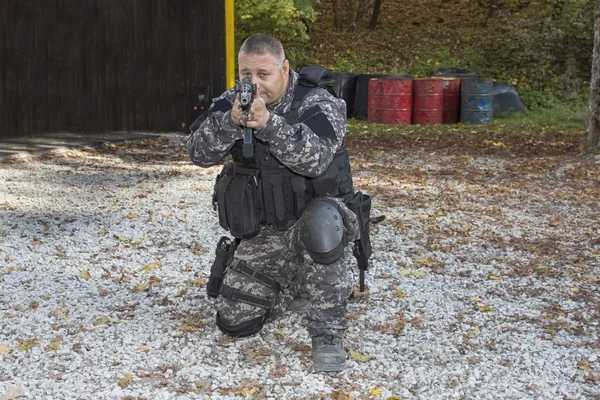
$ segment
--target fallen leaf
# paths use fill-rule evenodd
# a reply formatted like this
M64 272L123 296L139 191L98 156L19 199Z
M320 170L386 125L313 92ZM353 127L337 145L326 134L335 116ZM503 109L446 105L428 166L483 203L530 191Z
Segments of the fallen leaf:
M146 346L142 346L137 349L139 351L145 352L149 352L149 348Z
M60 344L58 341L54 341L52 342L46 346L45 345L45 350L51 350L56 351L60 349Z
M136 290L140 292L141 292L145 291L149 289L149 284L145 283L142 283L135 287Z
M381 388L377 387L373 388L369 391L370 396L371 395L380 395L382 392Z
M284 335L278 332L274 332L276 333L273 333L274 338L279 341L283 341L285 337Z
M357 361L362 362L366 362L372 359L373 357L369 355L362 354L358 352L351 350L350 353L351 358Z
M180 327L180 331L181 330L185 332L194 332L198 330L197 328L189 325L185 325L185 326Z
M2 397L1 400L13 400L18 398L24 396L24 390L20 388L14 387L9 387Z
M91 275L88 270L84 269L80 271L80 277L87 281L88 280L91 278Z
M152 262L150 262L141 270L144 272L150 272L150 271L159 269L161 266L160 262L156 261Z
M426 275L427 274L423 271L417 271L413 273L412 272L412 276L414 276L416 278L424 278Z
M126 387L133 381L133 375L128 373L126 373L119 379L118 384L119 386L124 389Z
M0 354L8 354L12 352L13 350L11 347L6 344L0 344Z
M480 312L492 312L493 310L490 306L486 305L479 305L478 308Z
M102 325L107 323L109 322L109 318L103 315L98 317L93 321L93 325L96 326Z
M394 292L394 296L404 298L409 296L404 292L401 290L397 290Z
M38 347L40 343L37 339L30 339L20 342L18 345L18 349L22 351L28 351L35 347Z

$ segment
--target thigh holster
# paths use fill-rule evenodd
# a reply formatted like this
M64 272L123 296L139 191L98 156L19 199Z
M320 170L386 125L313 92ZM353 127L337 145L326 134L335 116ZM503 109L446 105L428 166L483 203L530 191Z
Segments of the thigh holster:
M265 310L264 314L249 321L235 325L229 325L225 323L217 312L217 326L223 332L231 336L240 337L252 335L260 331L268 318L280 291L280 283L272 277L248 265L243 261L234 257L228 266L228 270L235 271L250 278L268 288L273 292L273 296L267 297L260 296L223 284L220 289L219 296L234 302L238 302L250 305L254 307L261 308Z

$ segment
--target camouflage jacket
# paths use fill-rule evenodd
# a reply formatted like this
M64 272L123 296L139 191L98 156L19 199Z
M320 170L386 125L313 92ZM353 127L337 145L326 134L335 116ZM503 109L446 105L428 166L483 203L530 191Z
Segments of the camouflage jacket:
M277 103L269 106L270 116L266 126L262 129L254 131L256 138L268 143L272 155L293 172L308 177L316 177L326 171L336 153L343 145L346 128L346 106L343 100L335 97L323 89L315 89L306 97L298 110L300 123L290 125L282 115L290 110L292 102L294 89L298 81L298 74L290 69L290 79L286 93ZM214 100L212 106L199 118L200 126L190 136L187 143L191 161L198 166L207 167L221 163L238 140L243 140L243 127L233 124L231 117L231 108L236 96L233 87Z

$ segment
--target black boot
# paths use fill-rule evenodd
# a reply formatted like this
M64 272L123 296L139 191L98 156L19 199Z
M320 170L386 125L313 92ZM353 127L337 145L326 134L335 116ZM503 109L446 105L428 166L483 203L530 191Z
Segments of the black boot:
M312 336L312 350L314 369L317 372L338 372L343 371L346 367L346 354L344 349L342 337L332 335Z

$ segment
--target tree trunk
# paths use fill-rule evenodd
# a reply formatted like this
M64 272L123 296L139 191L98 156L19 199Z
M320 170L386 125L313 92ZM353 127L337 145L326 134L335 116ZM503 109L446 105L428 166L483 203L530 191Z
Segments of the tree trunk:
M589 150L600 148L600 0L596 0L595 7L595 16L594 39L592 63L591 82L590 102L589 111L589 117L587 129L587 133L586 148Z
M341 28L341 20L338 7L338 4L337 0L332 0L332 5L333 21L334 29L336 30L340 30Z
M375 2L371 19L368 29L371 30L375 30L378 22L382 3L382 0L375 0Z
M354 22L355 24L355 29L361 27L363 18L367 10L369 4L369 0L359 0L355 18Z

